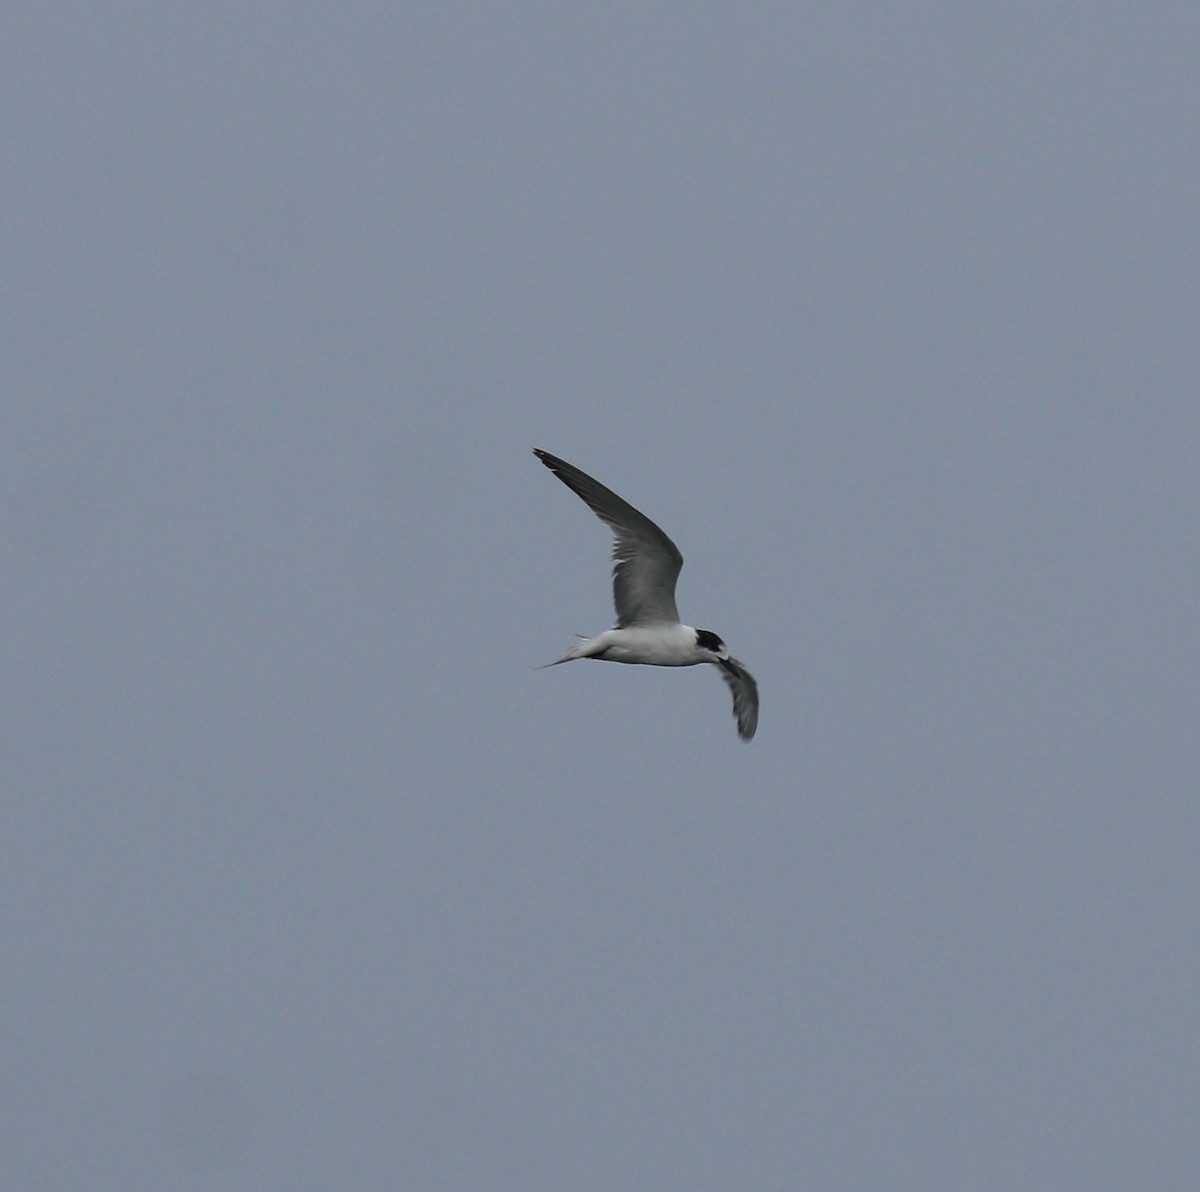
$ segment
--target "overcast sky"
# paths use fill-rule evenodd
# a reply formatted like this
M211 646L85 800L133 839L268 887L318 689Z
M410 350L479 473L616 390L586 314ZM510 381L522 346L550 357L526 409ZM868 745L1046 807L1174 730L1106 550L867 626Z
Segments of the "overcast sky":
M0 1181L6 1192L421 1192L1182 1190L1200 1180L1200 750L1197 727L1200 662L1200 12L1194 3L608 3L14 3L0 14L4 362L0 409L2 687ZM742 744L715 671L543 664L610 623L607 531L529 452L538 445L579 465L663 524L686 556L678 600L685 621L717 631L760 681L759 736Z

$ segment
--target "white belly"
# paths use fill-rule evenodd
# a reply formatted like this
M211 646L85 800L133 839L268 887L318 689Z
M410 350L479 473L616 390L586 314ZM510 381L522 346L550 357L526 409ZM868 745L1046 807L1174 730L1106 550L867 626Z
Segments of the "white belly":
M665 666L685 666L694 665L710 660L699 652L694 628L679 624L674 625L642 626L610 630L595 639L594 650L589 650L589 656L617 662Z

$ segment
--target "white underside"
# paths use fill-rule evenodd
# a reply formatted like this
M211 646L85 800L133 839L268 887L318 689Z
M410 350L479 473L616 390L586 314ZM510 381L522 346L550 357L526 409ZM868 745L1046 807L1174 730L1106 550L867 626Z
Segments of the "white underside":
M696 641L696 632L692 627L675 623L646 626L636 626L609 630L595 638L581 643L573 653L574 657L589 657L626 663L665 666L686 666L714 662L712 651L701 650Z

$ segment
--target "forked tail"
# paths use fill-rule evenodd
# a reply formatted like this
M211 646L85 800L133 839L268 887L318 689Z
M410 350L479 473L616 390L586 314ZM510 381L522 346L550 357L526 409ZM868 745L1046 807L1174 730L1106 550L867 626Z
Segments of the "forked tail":
M540 665L539 669L543 669L581 658L589 657L589 646L593 645L593 640L581 634L574 635L580 639L579 643L571 648L561 657L549 663Z

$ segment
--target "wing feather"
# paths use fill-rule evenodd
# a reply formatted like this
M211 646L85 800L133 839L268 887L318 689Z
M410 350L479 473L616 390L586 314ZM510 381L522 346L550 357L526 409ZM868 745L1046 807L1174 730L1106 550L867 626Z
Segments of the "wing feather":
M732 693L733 711L737 721L738 732L742 739L748 741L754 737L757 728L759 704L758 689L755 680L740 662L732 658L727 658L718 663L722 676Z
M574 466L547 452L535 448L537 458L585 502L613 532L613 592L617 628L680 621L674 593L683 558L677 547L658 526L611 490Z

